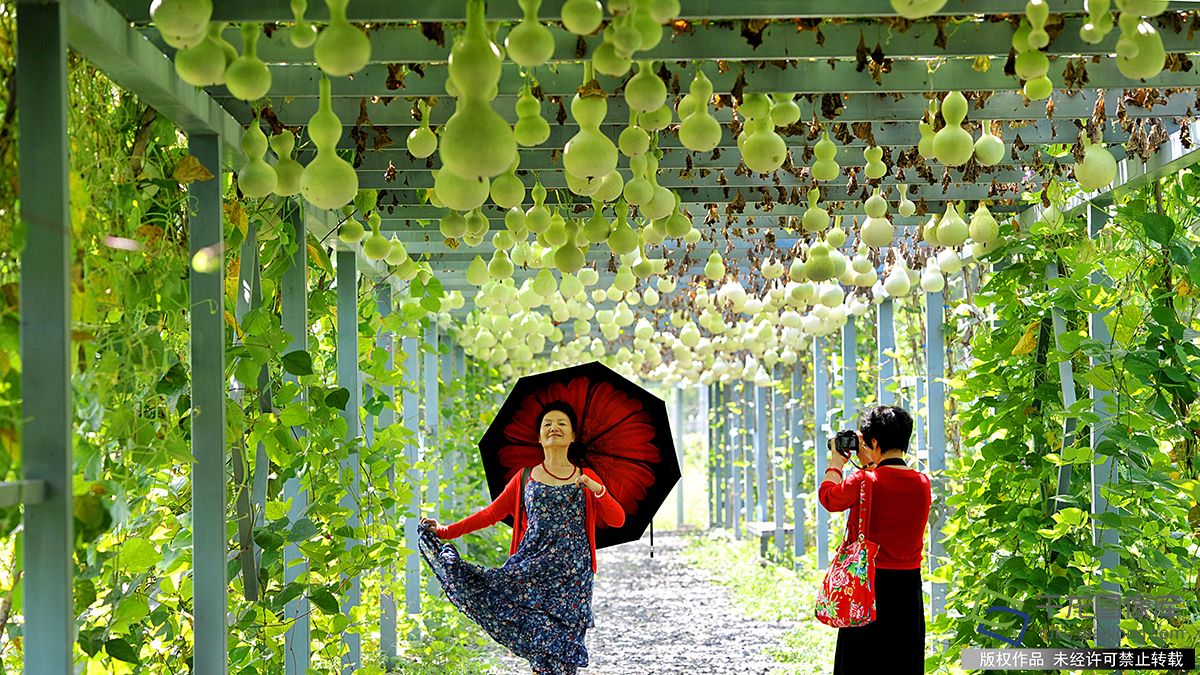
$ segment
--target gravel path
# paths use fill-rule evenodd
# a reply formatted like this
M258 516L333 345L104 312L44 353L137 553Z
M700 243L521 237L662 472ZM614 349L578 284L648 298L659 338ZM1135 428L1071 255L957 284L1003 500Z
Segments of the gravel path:
M655 532L653 560L649 556L649 532L641 540L597 551L599 570L595 577L593 603L596 624L585 637L590 659L589 667L580 669L581 675L663 675L667 674L744 675L772 673L775 667L772 659L762 648L773 643L796 625L791 621L769 622L750 620L739 613L726 588L712 581L704 571L689 566L679 554L686 542L683 536L670 532ZM515 657L494 642L489 642L499 663L487 675L507 675L531 673L526 660Z

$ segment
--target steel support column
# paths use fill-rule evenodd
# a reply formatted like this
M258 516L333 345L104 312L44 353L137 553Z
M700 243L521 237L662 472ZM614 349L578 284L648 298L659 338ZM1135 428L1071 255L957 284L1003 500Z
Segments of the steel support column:
M857 395L858 382L857 359L857 328L854 315L849 315L842 329L842 428L857 428ZM847 476L851 475L855 470L852 465L847 465Z
M420 383L419 343L416 336L406 335L403 339L403 351L405 355L403 404L404 426L414 435L406 447L406 478L411 490L409 513L404 522L405 546L410 552L405 559L405 590L406 612L411 615L420 614L420 559L418 549L418 526L421 515L421 473L415 468L418 458L418 441L416 437L419 424L418 400ZM419 626L408 634L408 640L416 640L419 636Z
M392 588L395 578L395 569L389 560L381 569L380 612L380 649L386 665L397 656L397 627L396 602ZM380 430L386 430L395 423L394 386L389 384L380 386L380 394L387 398L376 420ZM384 367L388 373L394 369L394 337L392 331L385 328L377 334L376 347L384 350L386 354ZM381 284L376 295L378 313L385 319L392 314L392 287L388 284ZM395 526L395 505L387 507L384 515L388 529ZM395 485L395 465L390 463L386 472L389 489L394 493Z
M896 400L894 391L889 391L888 387L894 384L896 377L896 366L893 354L895 347L895 339L893 309L893 300L889 297L877 305L878 322L877 327L877 341L879 372L877 399L880 405L894 405Z
M826 434L828 403L828 378L823 338L817 335L813 340L814 389L813 394L814 430L814 451L816 470L814 491L818 490L823 481L828 458ZM825 508L817 504L815 533L817 552L817 568L823 570L828 567L829 515Z
M33 675L72 673L75 636L73 577L74 568L73 485L70 328L70 231L67 120L66 26L64 8L59 2L19 2L16 20L16 102L19 113L18 164L21 189L20 218L27 230L20 270L21 424L23 479L44 484L45 500L24 506L24 571L23 636L24 672ZM206 449L222 452L223 416L217 411L199 423ZM215 344L221 349L220 312L215 327L212 320L193 325L193 344ZM192 241L211 235L213 203L201 204L202 223L193 223ZM220 239L220 194L205 187L198 191L207 199L215 195L217 243ZM216 390L204 389L205 401L224 398L219 373ZM208 293L221 276L208 274L200 288ZM206 165L214 168L215 136L212 154L205 154ZM212 604L204 605L204 618L214 618Z
M944 316L943 292L926 293L926 351L927 423L929 442L929 471L933 485L933 501L940 509L945 508L944 499L940 489L944 482L946 434L944 385L945 367ZM941 542L943 521L935 511L930 519L930 572L935 572L947 562L944 557L944 548ZM944 609L946 588L944 584L933 582L931 597L931 618L936 618Z
M360 432L359 412L361 405L361 391L359 385L358 348L357 267L356 252L347 250L338 250L336 258L337 314L337 382L349 391L349 397L342 415L347 427L345 442L348 446L348 455L340 461L339 472L345 492L339 506L350 511L346 523L351 529L358 529L360 522L360 471L357 445ZM348 675L361 666L361 640L358 632L349 628L343 632L343 642L349 652L343 656L343 674ZM349 581L341 611L349 616L361 603L361 579L355 575ZM350 550L360 542L354 536L346 540L346 549Z
M798 563L799 558L806 553L807 544L806 535L806 511L804 467L803 462L804 446L802 380L799 360L792 367L789 407L790 411L790 446L792 450L792 463L793 477L791 482L794 517L794 555Z
M775 530L774 536L777 553L782 557L786 546L786 539L784 531L785 519L785 504L784 485L787 477L778 469L788 445L787 438L786 411L784 405L782 391L783 365L777 362L772 369L771 408L772 412L771 423L771 464L772 468L771 479L773 486L773 507Z
M676 426L675 433L676 439L675 443L678 462L682 474L684 466L684 442L685 444L683 407L684 390L682 385L677 384L675 388L675 422ZM677 529L683 529L684 517L683 481L681 480L675 487L677 499Z
M767 404L769 398L766 387L754 385L754 432L756 505L755 520L761 523L767 521L767 477L769 472L767 450L768 441L767 414Z

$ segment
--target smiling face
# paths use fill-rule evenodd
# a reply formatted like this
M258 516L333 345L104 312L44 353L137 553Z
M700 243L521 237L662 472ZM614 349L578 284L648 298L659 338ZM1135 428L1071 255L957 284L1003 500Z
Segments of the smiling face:
M542 446L568 446L574 439L574 433L569 419L565 412L558 410L552 410L543 417L539 434Z

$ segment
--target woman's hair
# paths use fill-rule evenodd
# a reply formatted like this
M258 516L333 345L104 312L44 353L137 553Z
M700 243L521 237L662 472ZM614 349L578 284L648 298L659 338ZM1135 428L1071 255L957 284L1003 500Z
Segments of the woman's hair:
M590 466L587 455L587 445L580 440L581 434L576 413L571 405L561 400L557 400L544 405L538 416L536 428L540 431L541 426L545 416L551 411L559 411L565 414L571 426L575 439L568 445L567 459L573 464L581 467Z
M897 449L907 452L913 426L913 419L903 408L892 406L877 406L866 411L861 415L860 428L864 442L869 445L872 439L877 440L881 452Z

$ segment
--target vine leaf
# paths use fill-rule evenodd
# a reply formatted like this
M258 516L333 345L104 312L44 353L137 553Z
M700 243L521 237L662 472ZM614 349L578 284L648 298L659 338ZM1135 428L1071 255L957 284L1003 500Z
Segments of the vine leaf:
M1141 223L1148 238L1157 243L1164 246L1168 246L1175 231L1175 223L1170 217L1156 213L1150 212L1139 214L1138 219Z
M214 175L194 156L189 154L181 158L174 168L172 175L175 181L185 185L195 181L206 181L212 179Z
M1027 328L1024 334L1013 348L1011 354L1015 356L1023 355L1031 353L1037 347L1037 340L1036 331L1041 322L1040 319L1031 323Z

